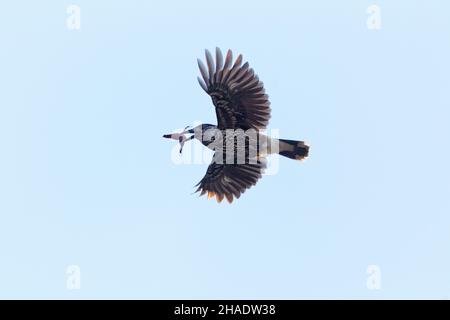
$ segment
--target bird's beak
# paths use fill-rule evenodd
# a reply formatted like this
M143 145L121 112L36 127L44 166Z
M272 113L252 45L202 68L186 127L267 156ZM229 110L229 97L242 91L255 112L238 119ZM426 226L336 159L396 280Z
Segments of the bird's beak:
M176 134L176 133L174 134L167 134L163 135L163 138L173 139L175 140L179 140L180 134Z

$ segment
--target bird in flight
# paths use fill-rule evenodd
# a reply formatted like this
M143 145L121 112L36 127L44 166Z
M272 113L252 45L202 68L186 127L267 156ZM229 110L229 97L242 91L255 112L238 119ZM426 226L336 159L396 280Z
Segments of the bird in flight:
M249 66L248 62L242 63L243 59L241 54L233 63L232 51L228 50L224 61L221 49L216 48L215 61L209 51L205 49L206 67L198 58L198 64L201 75L198 79L199 84L211 98L216 111L217 125L209 124L202 124L192 128L186 127L183 132L163 135L163 137L179 141L181 154L184 143L195 138L208 148L214 151L213 159L207 170L206 174L196 186L201 195L207 194L208 198L216 197L219 203L225 198L231 203L234 198L238 198L248 189L257 183L266 168L266 156L270 154L279 154L285 157L296 160L304 160L308 155L310 147L301 141L272 138L262 133L268 124L270 117L270 103L262 82Z

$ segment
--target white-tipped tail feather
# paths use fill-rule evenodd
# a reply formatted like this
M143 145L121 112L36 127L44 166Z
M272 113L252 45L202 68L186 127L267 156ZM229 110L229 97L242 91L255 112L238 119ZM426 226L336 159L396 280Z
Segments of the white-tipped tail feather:
M309 151L309 146L305 144L305 142L304 141L300 141L283 139L279 139L279 149L278 153L281 155L291 159L299 160L303 160L308 157Z

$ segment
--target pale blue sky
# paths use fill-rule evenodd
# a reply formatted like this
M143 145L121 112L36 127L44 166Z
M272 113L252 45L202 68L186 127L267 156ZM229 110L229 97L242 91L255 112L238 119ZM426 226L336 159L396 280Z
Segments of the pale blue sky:
M450 90L450 6L448 1L236 1L76 1L12 1L3 3L0 15L0 149L0 298L439 298L450 298L450 154L449 150ZM204 49L218 46L244 55L264 83L272 104L271 129L279 129L281 137L307 140L312 146L310 159L301 163L282 158L276 175L267 176L232 205L193 196L194 186L204 175L207 165L175 165L170 158L175 142L161 139L161 135L198 121L215 123L214 109L197 82L196 57L202 57ZM81 31L66 29L66 7L72 3L81 6ZM81 290L66 289L66 266L79 265L81 272ZM381 31L367 29L367 6L377 4L381 9ZM367 266L378 265L381 271L381 290L367 290Z

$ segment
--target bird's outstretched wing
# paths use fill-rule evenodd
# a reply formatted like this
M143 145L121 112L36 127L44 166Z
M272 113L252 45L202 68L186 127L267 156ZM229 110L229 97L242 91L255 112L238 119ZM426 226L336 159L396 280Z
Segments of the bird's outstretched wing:
M209 166L205 175L201 181L197 184L198 188L196 192L201 191L200 195L208 194L208 198L214 197L214 195L219 203L225 198L231 203L233 201L233 197L237 198L248 189L254 185L261 177L263 172L266 167L266 158L260 157L256 163L236 164L218 164L213 161Z
M202 78L198 77L198 80L202 88L210 95L215 106L218 124L218 129L235 129L239 128L245 130L252 128L255 129L264 129L268 124L270 117L270 104L262 82L249 66L248 62L241 66L242 62L242 56L240 54L232 66L233 59L231 50L228 50L224 63L222 54L219 48L216 48L216 60L215 63L209 51L205 51L207 67L198 58L198 63Z

